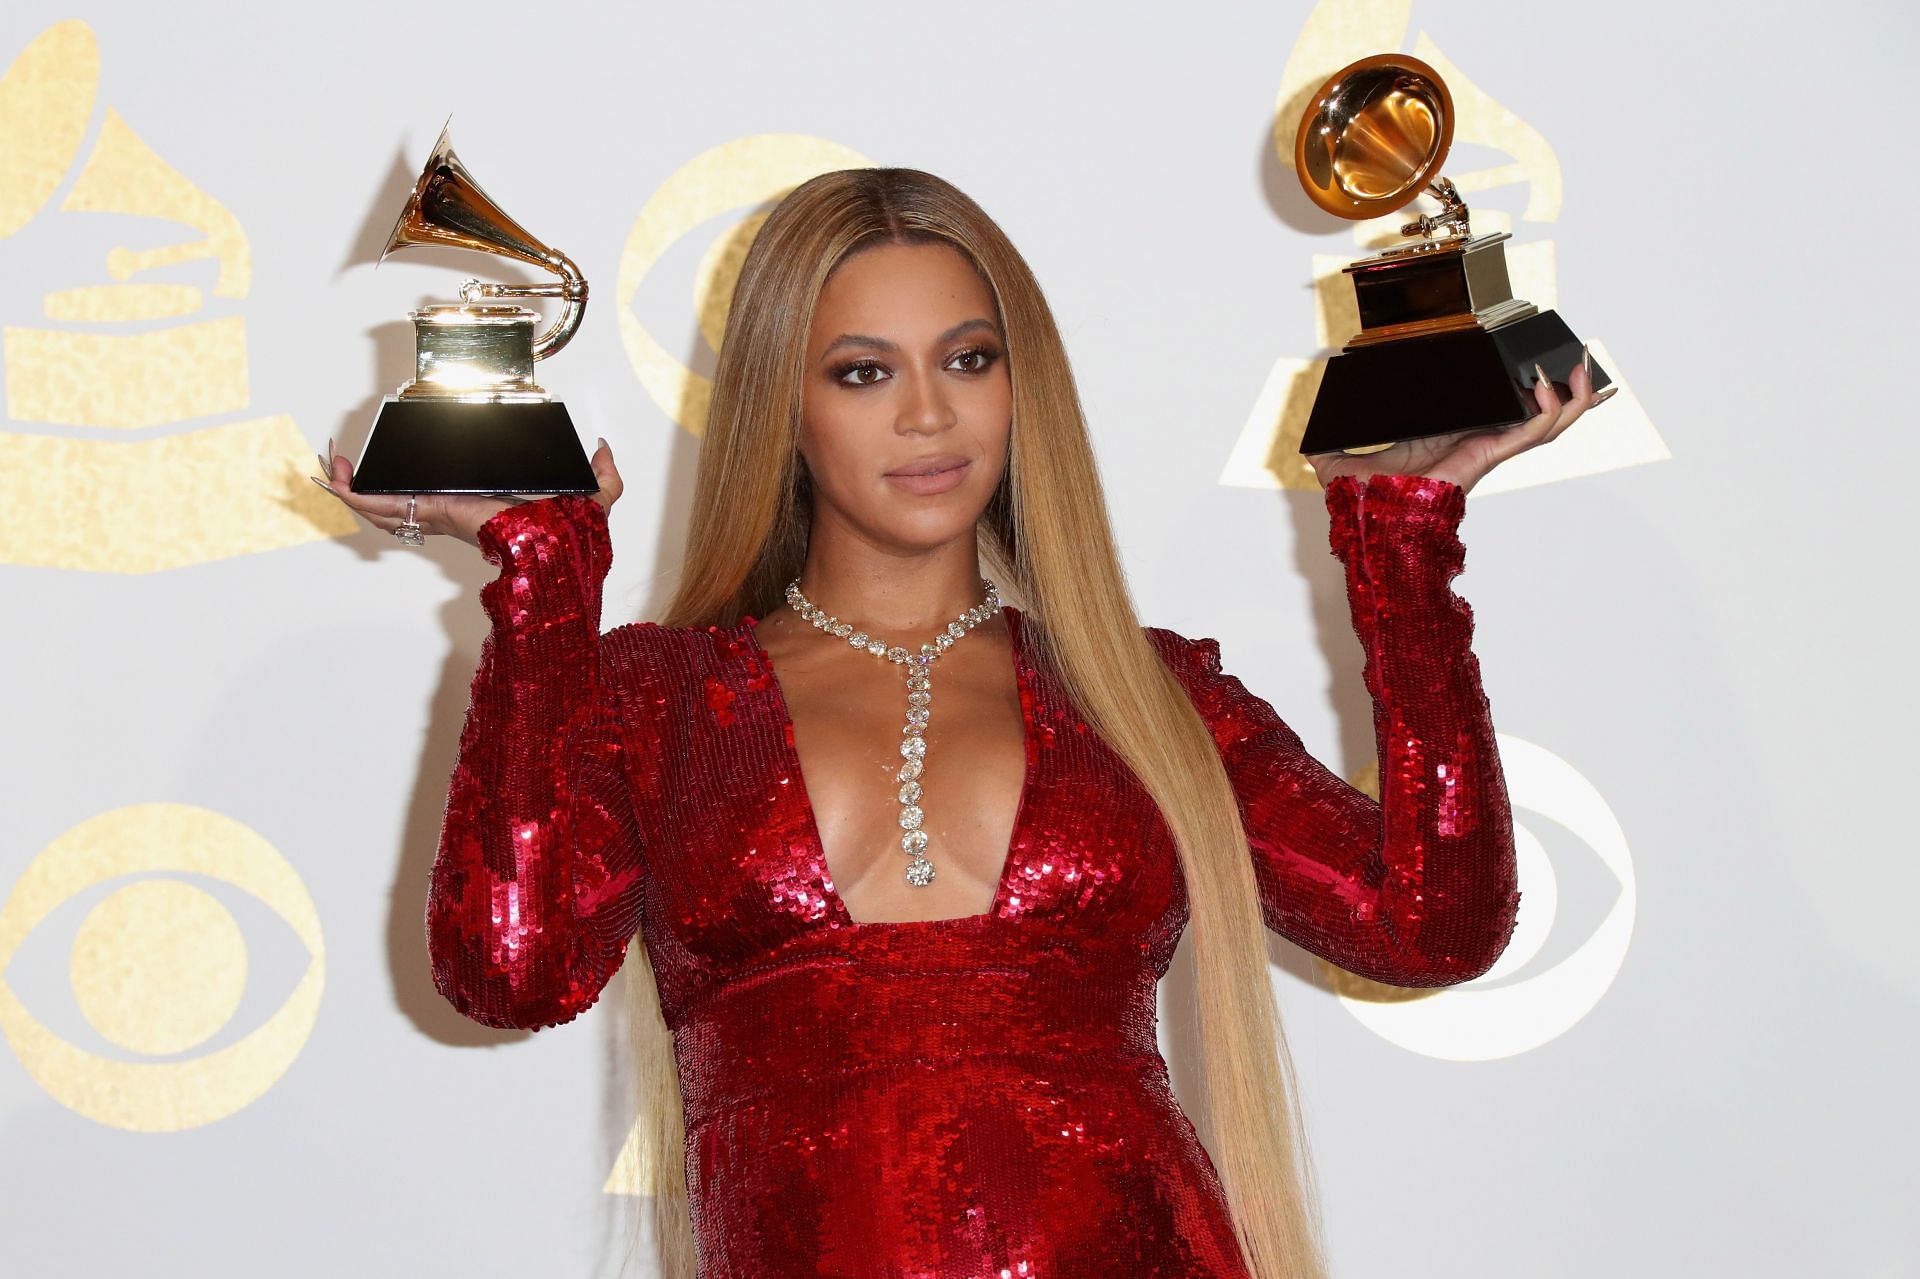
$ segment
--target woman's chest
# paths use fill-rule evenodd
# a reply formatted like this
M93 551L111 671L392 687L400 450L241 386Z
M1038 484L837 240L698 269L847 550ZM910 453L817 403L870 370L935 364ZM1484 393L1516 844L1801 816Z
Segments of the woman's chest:
M755 962L797 937L837 929L849 939L932 939L1027 928L1053 939L1081 937L1138 945L1143 959L1163 973L1187 915L1176 850L1162 816L1128 769L1073 711L1051 680L1016 657L1024 750L1015 806L986 910L943 918L858 921L846 906L825 854L821 826L793 738L793 720L766 657L739 627L665 634L693 638L678 652L650 662L627 692L630 771L656 919L672 930L674 949L699 968L728 968ZM894 788L876 784L872 803L885 814L899 809ZM982 795L1011 786L1012 778L995 778ZM943 761L933 767L962 768L965 761ZM968 787L951 790L964 805Z

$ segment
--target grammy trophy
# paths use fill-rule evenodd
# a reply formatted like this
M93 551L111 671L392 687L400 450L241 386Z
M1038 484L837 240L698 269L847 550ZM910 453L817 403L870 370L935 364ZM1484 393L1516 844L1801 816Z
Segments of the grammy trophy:
M533 380L535 361L551 357L571 339L583 316L588 284L570 258L535 239L486 195L454 153L444 127L379 259L405 246L440 245L474 250L534 264L560 277L556 284L510 285L469 280L460 288L461 304L432 304L410 313L415 329L416 364L413 378L384 400L354 471L352 490L361 493L593 494L599 486L566 409ZM483 304L480 299L519 296L558 297L563 309L546 331L535 335L539 314L511 304Z
M1421 237L1347 264L1361 327L1328 362L1301 441L1300 453L1368 449L1410 439L1465 430L1516 426L1539 411L1532 391L1537 363L1565 399L1572 369L1581 362L1582 343L1556 313L1513 296L1503 250L1510 233L1470 234L1467 209L1453 183L1438 173L1451 145L1454 115L1450 93L1432 66L1403 53L1366 56L1342 69L1322 85L1299 121L1294 154L1297 176L1316 206L1356 222L1393 213L1427 192L1443 206L1400 227L1400 234ZM1597 391L1612 380L1594 363L1591 386Z

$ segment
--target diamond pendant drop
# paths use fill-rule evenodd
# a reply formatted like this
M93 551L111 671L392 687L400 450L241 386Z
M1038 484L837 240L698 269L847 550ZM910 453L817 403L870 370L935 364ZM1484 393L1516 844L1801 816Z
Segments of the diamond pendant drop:
M905 871L906 883L917 888L933 883L936 868L924 854L931 840L924 828L924 812L920 804L927 745L924 734L931 717L931 664L970 629L997 613L1001 607L995 584L982 578L987 595L981 604L965 612L916 653L854 628L814 606L800 590L797 579L786 588L786 602L817 629L906 668L907 710L899 750L903 760L897 772L898 825L902 828L900 850L910 858Z
M897 798L901 806L898 817L899 825L906 830L901 849L911 858L904 872L909 886L920 887L930 884L935 877L935 869L924 853L929 840L922 826L924 814L918 803L923 791L918 766L914 778L903 779ZM909 668L907 679L909 706L900 749L915 766L923 765L926 748L923 733L930 719L930 673L924 664L917 663Z

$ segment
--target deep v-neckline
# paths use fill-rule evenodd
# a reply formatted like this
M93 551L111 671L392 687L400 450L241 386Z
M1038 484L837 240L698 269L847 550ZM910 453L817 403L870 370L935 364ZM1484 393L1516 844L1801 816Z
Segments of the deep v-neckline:
M858 921L854 919L833 881L818 820L797 751L792 714L770 654L761 645L756 634L758 618L747 613L738 624L753 655L763 664L778 722L772 726L778 741L776 749L795 781L808 853L818 862L820 890L836 926L845 929L871 930L978 926L998 916L1007 896L1033 783L1034 763L1034 730L1028 708L1028 677L1023 640L1024 615L1009 603L1000 607L1009 629L1009 651L1019 693L1023 743L1022 781L1011 830L989 907L983 912L932 919Z

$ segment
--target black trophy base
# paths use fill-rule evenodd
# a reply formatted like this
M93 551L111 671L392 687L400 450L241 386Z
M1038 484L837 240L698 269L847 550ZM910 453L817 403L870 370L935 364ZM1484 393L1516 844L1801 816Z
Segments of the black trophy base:
M357 493L594 494L599 486L564 405L555 401L512 403L472 403L449 400L388 398L382 405L355 470L351 488Z
M1343 352L1329 360L1301 442L1301 454L1370 447L1464 430L1508 427L1522 423L1540 412L1532 390L1538 362L1563 400L1571 396L1569 377L1581 358L1581 342L1551 309L1491 330L1468 330L1400 340ZM1592 367L1594 391L1612 381L1596 361Z

